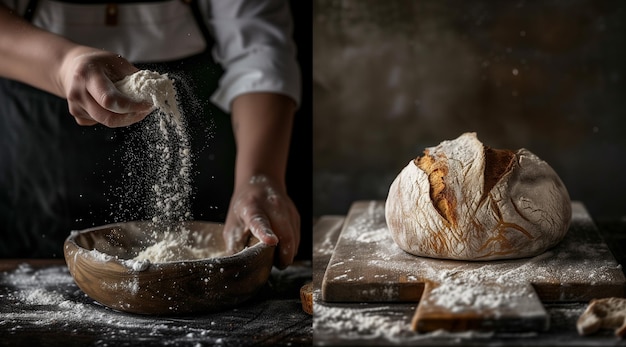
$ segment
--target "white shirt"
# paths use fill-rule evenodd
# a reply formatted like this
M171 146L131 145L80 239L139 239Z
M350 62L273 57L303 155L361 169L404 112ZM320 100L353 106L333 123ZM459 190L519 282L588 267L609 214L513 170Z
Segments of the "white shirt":
M211 100L228 113L233 99L239 95L251 92L272 92L287 95L300 104L301 92L301 75L296 59L296 48L292 38L293 25L287 0L208 0L198 2L207 25L215 41L212 53L215 61L223 66L225 72ZM175 60L191 56L205 50L206 44L193 16L190 6L179 0L157 2L117 4L117 23L109 26L105 23L107 4L75 4L49 0L40 0L32 20L34 25L67 38L77 43L117 53L132 62L158 62ZM28 0L0 0L4 4L17 10L19 14L24 14Z

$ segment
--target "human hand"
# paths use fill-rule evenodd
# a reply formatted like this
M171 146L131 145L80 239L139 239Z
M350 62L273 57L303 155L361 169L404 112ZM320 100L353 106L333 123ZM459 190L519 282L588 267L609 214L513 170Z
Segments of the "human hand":
M59 84L68 102L70 114L75 117L76 122L81 125L92 125L100 123L108 127L116 127L127 126L142 120L155 108L151 103L143 101L138 102L123 94L114 85L114 83L139 70L119 55L113 53L83 46L79 46L67 53L63 60L59 73Z
M287 194L285 188L280 188L264 176L255 176L250 179L248 183L236 188L231 201L224 228L224 238L230 251L234 252L242 250L251 234L268 245L277 245L277 256L274 261L278 268L283 269L292 263L297 251L300 240L300 217L294 204Z

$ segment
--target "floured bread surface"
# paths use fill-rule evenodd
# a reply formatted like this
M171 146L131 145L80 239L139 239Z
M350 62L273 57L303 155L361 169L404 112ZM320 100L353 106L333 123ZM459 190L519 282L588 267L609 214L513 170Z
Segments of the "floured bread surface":
M392 183L386 203L386 220L393 239L405 251L418 256L464 260L488 260L527 257L539 254L561 241L566 234L571 217L571 204L567 190L555 171L546 163L524 148L516 151L493 149L483 145L473 133L466 133L454 140L445 141L435 147L427 148L422 156L410 161Z

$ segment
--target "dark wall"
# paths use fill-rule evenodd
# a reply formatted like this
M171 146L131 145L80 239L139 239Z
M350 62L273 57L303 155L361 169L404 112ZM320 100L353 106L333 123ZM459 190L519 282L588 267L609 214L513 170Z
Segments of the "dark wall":
M385 199L389 185L398 172L425 148L456 137L466 131L475 131L485 144L495 147L515 149L525 147L547 161L564 180L572 199L583 201L595 218L623 218L626 214L623 198L626 194L626 147L625 48L626 1L506 1L316 0L314 4L313 32L314 134L314 215L346 213L352 201L360 199Z

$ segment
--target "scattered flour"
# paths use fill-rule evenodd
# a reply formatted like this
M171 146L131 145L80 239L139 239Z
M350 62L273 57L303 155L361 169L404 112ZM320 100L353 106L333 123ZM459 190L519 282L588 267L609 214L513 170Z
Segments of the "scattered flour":
M592 225L583 224L590 218L581 204L573 204L573 228L566 238L556 247L534 258L501 261L481 262L450 261L413 256L401 250L393 240L390 233L380 232L385 230L384 204L373 202L352 210L335 246L331 240L320 239L315 245L321 244L326 250L334 250L325 273L326 286L334 281L345 289L354 287L353 283L364 283L363 279L374 279L379 284L363 291L348 290L349 295L360 298L358 302L340 304L326 303L319 298L315 300L314 327L320 342L336 342L340 340L398 342L404 343L433 338L433 334L416 334L411 329L410 324L417 303L408 309L409 305L397 303L401 287L407 293L407 282L431 282L437 284L430 293L430 307L438 306L452 313L462 314L477 310L481 311L506 314L522 310L524 316L535 316L548 307L534 304L537 294L529 283L540 281L551 283L595 283L601 285L610 284L621 278L622 267L614 261L606 259L606 255L609 251L606 245L593 237L597 232ZM562 306L556 313L563 323L551 318L551 329L574 328L572 324L584 309L577 306ZM571 290L574 286L563 285L559 288L561 297L548 299L552 301L572 301L576 292ZM313 256L324 256L327 252L316 252ZM379 302L394 302L387 305Z
M413 342L419 345L421 341L437 340L444 341L455 341L459 342L477 339L488 339L494 336L494 332L485 332L471 331L455 333L441 330L423 334L418 334L411 329L410 321L416 306L401 304L365 304L333 306L324 304L319 298L321 290L317 289L314 293L314 307L313 328L316 340L322 343L326 340L335 342L339 340L348 341L369 341L368 345L379 341L382 346L390 343L405 344Z
M145 151L137 160L143 164L140 169L129 164L129 177L137 177L153 181L148 185L151 192L147 208L150 212L152 221L159 224L167 229L168 222L192 219L189 204L191 192L190 178L192 161L189 141L184 119L179 108L174 83L167 75L147 70L141 70L116 83L116 87L124 93L134 99L152 102L156 109L156 113L148 117L142 136L146 143Z
M188 241L189 232L182 228L172 228L173 223L192 219L189 204L192 192L190 175L192 166L190 146L184 119L179 108L174 82L167 75L147 70L141 70L116 83L116 87L125 94L136 100L150 101L154 104L156 111L146 123L142 136L146 143L145 155L138 159L144 171L132 165L128 167L128 176L136 180L152 181L146 185L150 192L146 208L155 227L151 234L155 244L148 247L136 257L134 262L128 260L127 265L136 270L144 270L151 263L207 258L215 255L208 250L193 247Z
M528 299L533 299L536 295L530 286L524 286L523 282L512 279L506 283L490 283L490 277L496 276L487 272L467 270L465 271L443 271L440 277L440 285L431 292L430 299L437 306L445 308L453 312L481 311L497 309L515 309L522 305L524 314L535 314L537 308L532 306Z
M230 328L225 328L229 323L215 323L216 320L237 322L236 318L230 318L230 314L223 314L186 318L171 318L125 314L104 307L94 302L77 288L66 266L56 266L37 269L22 263L17 269L9 272L0 272L0 303L0 345L10 345L19 341L16 345L21 345L30 340L30 345L46 344L47 338L75 336L94 339L90 344L97 346L107 346L128 345L130 341L140 341L137 345L197 345L208 346L216 344L218 340L228 344L235 344L245 338L244 333L252 334L254 328L243 328L234 333ZM295 321L283 318L282 324L286 330ZM258 317L255 324L268 324L262 317ZM258 309L253 309L250 314L257 314ZM42 336L36 334L41 331L47 331ZM130 283L131 290L136 286Z

